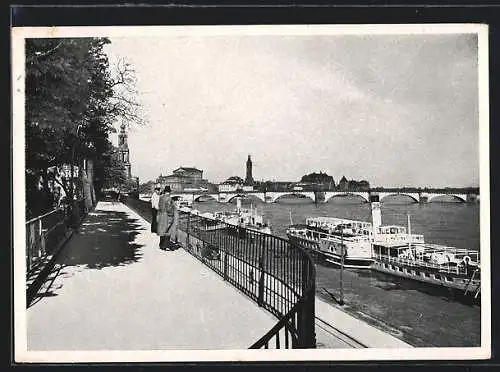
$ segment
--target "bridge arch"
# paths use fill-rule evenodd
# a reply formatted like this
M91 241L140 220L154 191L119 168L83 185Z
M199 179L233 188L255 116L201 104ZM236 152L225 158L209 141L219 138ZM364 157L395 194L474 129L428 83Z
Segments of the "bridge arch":
M265 200L264 193L254 193L256 192L250 193L251 192L245 194L245 195L247 198L256 199L264 203L265 203Z
M227 203L229 203L234 199L238 197L244 198L247 196L244 194L231 194L230 196L229 194L226 200Z
M213 200L218 201L218 200L214 195L210 194L202 194L198 195L193 195L193 202L198 201L199 201L200 198L204 197L208 197L212 199Z
M392 193L383 193L385 194L380 193L380 201L387 198L387 197L394 196L404 196L409 198L413 200L414 202L419 203L420 201L418 197L410 193L406 193L402 192L398 193L399 192L396 192Z
M282 192L272 196L272 201L273 203L284 196L288 196L293 195L291 196L296 196L300 195L305 197L308 198L314 202L315 200L314 193L310 192L311 193L305 192L296 191L292 192L293 191L289 192Z
M456 194L429 194L428 201L429 202L437 198L445 196L450 197L451 197L462 202L467 202L467 197L466 195Z
M325 203L332 199L337 197L354 196L354 197L362 199L365 203L369 201L369 197L367 193L357 192L326 192L325 195Z

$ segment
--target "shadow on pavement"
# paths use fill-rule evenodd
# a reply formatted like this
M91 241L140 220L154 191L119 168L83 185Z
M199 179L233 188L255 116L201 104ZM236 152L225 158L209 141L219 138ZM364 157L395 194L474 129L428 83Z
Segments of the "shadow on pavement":
M79 271L91 269L101 269L107 267L128 265L137 262L142 258L142 253L138 250L143 246L134 242L136 236L141 228L138 220L129 217L128 213L116 211L97 210L89 213L76 233L63 249L54 266L48 275L39 291L30 305L31 306L43 298L56 296L58 291L63 285L54 285L56 279L75 275L74 270L70 273L63 269L71 267L79 267Z

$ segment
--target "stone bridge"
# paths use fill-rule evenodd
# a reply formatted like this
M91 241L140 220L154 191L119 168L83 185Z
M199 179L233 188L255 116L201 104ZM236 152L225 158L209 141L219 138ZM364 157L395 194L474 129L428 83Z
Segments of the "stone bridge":
M478 200L478 196L466 194L452 193L445 193L423 192L419 193L403 192L374 192L370 194L378 194L381 202L385 198L391 196L401 195L406 196L414 200L415 202L420 203L430 202L434 199L441 197L452 197L463 202L467 202L475 200Z
M458 193L420 192L397 192L385 191L381 192L373 191L368 192L348 191L315 191L305 191L265 192L252 191L250 192L230 192L208 193L178 192L172 193L172 196L179 196L188 201L192 202L197 201L201 198L211 198L216 201L223 203L231 202L235 197L250 198L257 199L265 203L273 203L285 196L296 196L308 198L313 202L318 203L328 202L331 198L353 196L360 198L365 202L369 202L372 195L378 195L382 203L386 197L400 195L409 197L417 203L423 203L430 202L439 197L450 196L462 202L479 202L479 195L474 194Z

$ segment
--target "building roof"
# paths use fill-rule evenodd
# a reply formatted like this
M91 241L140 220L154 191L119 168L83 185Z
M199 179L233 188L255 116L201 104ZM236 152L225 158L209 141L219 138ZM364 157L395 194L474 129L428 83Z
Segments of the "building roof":
M222 183L223 184L240 184L244 183L244 180L241 178L237 176L232 176Z
M202 173L203 171L198 169L194 167L180 167L176 169L172 172L176 172L181 170L189 172L193 172Z

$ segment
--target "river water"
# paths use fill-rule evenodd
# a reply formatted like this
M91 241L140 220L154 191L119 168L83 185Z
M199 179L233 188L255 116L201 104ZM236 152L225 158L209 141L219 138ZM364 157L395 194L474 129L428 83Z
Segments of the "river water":
M410 344L419 347L443 346L448 347L463 347L480 346L480 305L464 302L460 297L443 289L366 270L344 270L341 291L340 278L340 269L318 260L316 285L317 295L354 316L390 333ZM451 200L444 200L423 204L411 203L406 198L389 197L381 203L382 219L383 224L406 225L409 213L412 233L424 234L426 242L436 243L463 248L479 250L480 239L479 222L479 204L456 203ZM370 203L362 203L358 198L347 198L335 198L326 203L316 204L307 199L282 199L275 203L266 204L256 199L242 200L243 206L250 204L259 211L270 224L274 235L286 237L286 229L291 223L303 223L308 216L332 216L371 221ZM234 209L234 203L219 203L213 200L194 202L193 208L202 212ZM336 302L343 292L344 305L340 305Z

